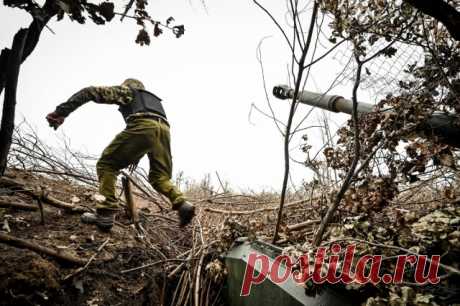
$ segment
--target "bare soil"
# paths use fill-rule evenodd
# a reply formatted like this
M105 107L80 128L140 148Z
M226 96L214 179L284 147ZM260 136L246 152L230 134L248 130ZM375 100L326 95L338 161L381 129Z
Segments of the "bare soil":
M169 255L179 249L161 243L160 239L152 235L147 243L146 238L139 238L129 220L124 213L120 213L111 234L99 232L95 226L81 223L79 214L69 214L44 204L44 225L41 225L40 211L21 211L9 208L0 209L0 230L13 236L89 260L93 255L98 254L87 268L79 273L74 274L79 267L46 255L0 243L0 305L159 305L168 298L167 286L164 280L164 265L159 265L127 273L120 273L125 270L162 259L159 252ZM78 204L89 208L95 206L90 197L94 190L62 181L57 181L40 176L15 172L8 175L14 179L25 181L27 185L44 186L55 197L70 203L72 197L76 196L81 200ZM0 199L37 205L32 199L18 192L12 193L0 187ZM145 223L147 233L160 233L170 226L172 231L176 225L162 223L158 219L150 223ZM187 241L179 235L187 235L187 231L183 232L177 231L178 235L170 237L170 242L179 241ZM110 240L99 253L98 248L109 238ZM158 243L154 250L149 243L156 239ZM143 211L148 211L149 207L144 207Z

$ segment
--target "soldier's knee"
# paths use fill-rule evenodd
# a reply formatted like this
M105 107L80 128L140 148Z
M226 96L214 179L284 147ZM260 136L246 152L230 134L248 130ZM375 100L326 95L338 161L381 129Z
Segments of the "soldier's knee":
M154 188L155 189L160 192L167 193L171 188L171 183L169 179L169 178L158 177L151 180L151 183Z
M101 158L97 161L96 166L96 170L99 177L101 174L109 172L110 173L115 173L118 171L118 167L109 161L103 158Z
M153 188L159 191L162 189L162 185L163 185L159 180L155 179L151 179L150 181Z
M105 160L99 159L96 164L96 169L98 174L102 172L107 168L107 164L103 161Z

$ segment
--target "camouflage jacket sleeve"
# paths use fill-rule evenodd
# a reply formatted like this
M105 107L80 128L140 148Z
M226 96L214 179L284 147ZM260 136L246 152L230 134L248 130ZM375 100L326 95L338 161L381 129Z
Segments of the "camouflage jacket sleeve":
M66 117L72 112L84 104L90 101L103 104L108 104L125 105L130 103L133 101L134 97L132 90L128 87L124 86L100 86L96 87L92 86L81 90L76 93L65 102L57 106L55 111L60 115Z

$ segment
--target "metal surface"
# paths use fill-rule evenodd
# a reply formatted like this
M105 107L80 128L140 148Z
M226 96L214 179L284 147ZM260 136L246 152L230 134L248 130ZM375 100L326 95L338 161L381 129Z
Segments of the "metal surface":
M328 95L310 92L308 91L299 91L299 97L298 101L301 103L320 108L329 111L346 113L352 115L352 102L340 96L334 95ZM294 89L291 88L285 85L281 85L273 87L273 95L280 99L292 99L294 95ZM374 108L373 105L365 103L360 102L358 105L358 113L365 113L372 112Z
M245 297L240 295L241 289L249 255L253 252L260 254L264 254L270 257L270 261L273 262L273 258L281 253L281 249L270 244L258 241L250 243L246 241L230 249L225 257L225 261L228 271L226 291L227 306L298 306L302 305L313 306L340 305L346 306L351 305L350 298L340 294L331 288L326 288L314 297L305 295L305 289L297 284L289 277L286 282L280 284L273 284L268 278L259 285L252 285L250 295ZM255 271L260 272L260 265L258 260L255 266ZM279 274L283 274L285 269L281 264Z
M417 131L422 138L438 137L441 142L455 147L460 149L460 120L456 115L446 113L436 112L427 120L417 127ZM301 103L334 112L340 112L352 115L352 101L336 95L328 95L310 92L308 91L301 91L298 95L298 101ZM291 88L285 85L281 85L273 87L273 95L280 99L292 99L294 95L294 89ZM371 104L360 102L357 104L358 113L368 113L374 111L374 106Z

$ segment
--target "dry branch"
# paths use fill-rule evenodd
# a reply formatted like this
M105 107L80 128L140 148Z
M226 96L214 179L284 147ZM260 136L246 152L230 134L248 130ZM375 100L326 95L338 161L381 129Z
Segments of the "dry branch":
M289 225L286 227L288 232L297 231L301 230L311 225L315 224L320 223L321 220L317 219L319 220L310 220L303 222L291 225Z
M203 262L205 256L205 252L203 251L200 258L197 268L194 293L195 306L200 306L200 300L199 296L200 286L201 273Z
M0 242L10 245L15 247L28 249L33 251L51 256L73 264L79 265L83 265L87 262L85 259L79 258L61 251L42 246L30 241L15 237L4 233L0 233Z
M160 264L168 262L172 262L176 261L181 262L186 261L182 259L163 259L165 260L161 260L151 263L142 265L142 266L132 268L125 270L120 271L121 274L123 274L127 273L144 269L150 267Z
M122 179L122 183L126 201L127 205L127 211L128 215L132 220L135 225L139 222L139 216L138 212L136 208L136 205L133 198L131 184L129 180L125 177L123 178Z
M18 202L15 202L0 200L0 208L13 208L21 210L31 211L35 211L38 210L38 207L36 206Z
M79 213L87 211L87 209L59 200L49 195L45 194L44 193L43 199L42 199L44 203L51 205L57 208L65 209L66 211L71 212ZM36 193L35 195L34 193L33 197L37 197Z
M204 208L204 211L212 212L214 213L229 214L240 215L251 214L270 211L274 211L279 209L279 206L274 206L276 207L271 207L263 208L252 210L223 210L210 208L208 207ZM284 208L291 207L302 204L308 203L310 200L301 200L289 203L288 203L284 205ZM315 200L319 198L315 198L311 200L313 200ZM304 208L307 209L309 208Z
M355 54L355 59L357 63L357 68L355 82L353 87L352 108L352 121L354 137L354 155L350 167L341 187L336 196L333 203L330 204L315 236L313 241L313 245L316 246L320 245L327 227L341 202L352 181L353 177L357 174L355 173L360 157L360 149L361 147L359 137L358 114L358 106L357 93L361 80L361 74L364 62L359 59L359 55Z
M300 91L300 88L303 81L304 68L306 59L310 46L313 35L313 31L319 7L319 3L315 1L313 5L311 16L310 25L308 31L308 35L304 46L301 45L301 56L298 65L297 77L295 83L294 93L290 108L288 119L284 135L284 175L282 187L281 196L279 207L278 216L272 242L275 244L278 239L278 233L282 222L283 212L286 196L287 186L290 170L290 155L289 148L291 132L291 127L293 122L293 118L296 110L297 101L296 100ZM295 52L294 49L292 53L293 59L295 56Z
M4 177L0 177L0 185L8 188L12 188L15 192L16 191L22 192L30 196L36 200L39 200L54 207L66 210L67 212L71 212L80 213L88 210L83 207L77 206L72 204L59 200L49 195L45 192L43 193L32 188L26 186L22 183L10 178Z
M102 250L108 243L110 240L110 238L107 238L101 245L97 250L95 254L93 254L83 267L78 268L77 270L70 274L63 278L65 279L62 280L66 280L77 275L86 269L88 269L87 268L95 258Z
M160 210L163 211L164 209L156 200L149 191L148 191L138 183L136 179L126 172L127 171L122 170L121 172L125 177L131 181L136 188L137 188L149 198L152 199L154 199L154 201L151 201L156 205L157 205Z

